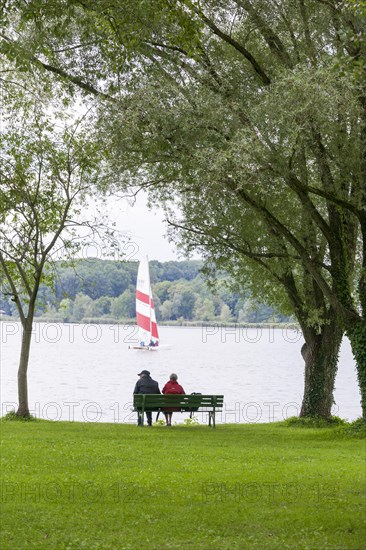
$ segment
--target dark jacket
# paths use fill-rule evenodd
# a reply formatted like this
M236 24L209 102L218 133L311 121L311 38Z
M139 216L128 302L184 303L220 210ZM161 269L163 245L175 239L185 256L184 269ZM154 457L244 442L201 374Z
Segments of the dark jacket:
M157 382L150 377L152 376L146 375L142 375L138 381L137 382L134 389L134 394L159 394L161 393L159 387L158 382Z

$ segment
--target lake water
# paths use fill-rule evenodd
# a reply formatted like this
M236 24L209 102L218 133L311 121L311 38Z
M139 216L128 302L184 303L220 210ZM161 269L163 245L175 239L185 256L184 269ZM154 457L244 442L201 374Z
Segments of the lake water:
M88 325L35 323L28 376L30 410L36 416L50 420L134 423L137 415L131 412L133 388L141 369L147 369L162 387L172 371L177 373L186 393L224 394L225 404L223 411L217 415L217 422L237 423L271 422L299 414L303 390L304 366L300 351L303 340L293 325L284 329L206 327L198 328L160 327L162 348L154 352L131 350L127 347L136 342L135 327L116 325ZM21 333L20 323L1 322L1 416L17 406L17 370L19 358ZM348 340L344 339L342 346L336 384L334 414L353 421L361 415L360 399L354 362ZM175 413L172 421L183 422L189 413ZM195 413L200 423L206 421L205 413Z

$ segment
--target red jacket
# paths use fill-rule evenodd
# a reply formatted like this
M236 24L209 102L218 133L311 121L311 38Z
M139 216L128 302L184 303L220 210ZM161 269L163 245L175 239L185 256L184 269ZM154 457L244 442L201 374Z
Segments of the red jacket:
M161 392L164 394L185 394L185 392L183 388L178 382L173 380L169 380L165 385Z

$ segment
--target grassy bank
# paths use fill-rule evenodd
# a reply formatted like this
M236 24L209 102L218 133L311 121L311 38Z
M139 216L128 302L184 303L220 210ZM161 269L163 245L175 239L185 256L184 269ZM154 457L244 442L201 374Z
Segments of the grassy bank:
M1 508L2 550L31 548L44 549L160 549L295 549L361 549L365 548L364 441L340 435L337 428L311 429L285 427L279 424L219 426L215 431L205 426L190 426L139 428L131 425L39 422L1 422L2 460Z

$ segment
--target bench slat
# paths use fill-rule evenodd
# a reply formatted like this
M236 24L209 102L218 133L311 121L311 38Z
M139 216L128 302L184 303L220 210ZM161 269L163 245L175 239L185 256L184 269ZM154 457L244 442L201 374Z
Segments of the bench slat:
M224 396L202 395L188 395L166 394L168 395L160 394L134 394L134 405L135 409L141 408L144 403L144 408L159 407L170 407L193 408L212 407L219 408L223 406L223 402Z
M148 399L144 401L145 404L161 406L181 406L223 406L223 401L216 400L215 402L206 400L207 401L201 401L193 400L195 401L179 400L181 401L175 400L176 401L170 400L152 400ZM141 406L143 402L142 400L140 401L137 400L133 403L138 406Z

